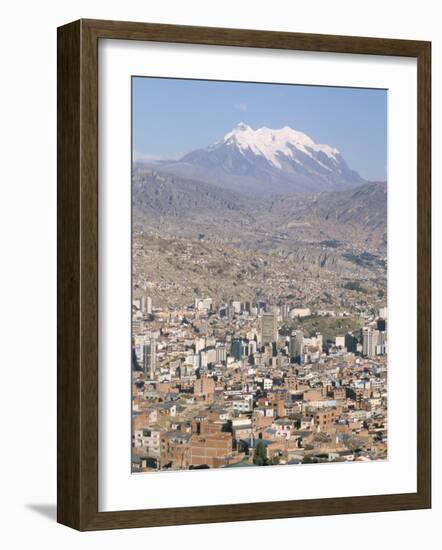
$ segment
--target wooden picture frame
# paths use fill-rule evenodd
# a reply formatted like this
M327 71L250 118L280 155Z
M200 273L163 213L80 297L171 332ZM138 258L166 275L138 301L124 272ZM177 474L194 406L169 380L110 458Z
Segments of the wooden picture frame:
M431 504L431 404L430 356L431 335L430 225L431 145L431 46L430 42L341 36L321 35L94 20L80 20L58 28L58 380L58 522L79 530L92 530L280 518L429 508ZM418 75L418 250L418 360L417 395L418 426L417 435L417 493L222 505L107 512L98 512L98 160L98 43L100 39L131 40L292 50L412 57L417 59Z

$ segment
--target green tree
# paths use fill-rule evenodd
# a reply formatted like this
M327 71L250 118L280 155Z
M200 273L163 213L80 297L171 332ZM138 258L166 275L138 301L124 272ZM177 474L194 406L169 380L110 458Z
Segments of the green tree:
M268 464L267 453L266 447L262 441L258 441L255 447L255 452L253 460L253 463L258 466L265 466Z
M318 463L318 459L315 457L311 457L313 456L305 455L302 461L303 464L307 464Z

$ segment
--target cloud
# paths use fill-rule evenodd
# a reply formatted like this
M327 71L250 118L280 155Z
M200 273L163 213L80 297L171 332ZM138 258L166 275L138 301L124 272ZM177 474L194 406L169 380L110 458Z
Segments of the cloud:
M162 159L161 158L161 157L154 155L148 154L134 150L132 156L133 162L154 162Z
M132 161L136 163L155 163L160 161L171 160L178 160L182 158L188 151L180 151L163 156L155 155L142 152L133 149Z
M238 104L234 104L234 109L244 112L247 111L248 107L247 103L236 103Z

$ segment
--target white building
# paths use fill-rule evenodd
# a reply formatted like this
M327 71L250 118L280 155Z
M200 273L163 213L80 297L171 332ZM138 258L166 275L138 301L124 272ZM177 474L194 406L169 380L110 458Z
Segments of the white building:
M296 317L300 318L310 316L311 312L310 308L295 308L290 311L290 318L292 318L292 319Z
M134 431L133 438L133 446L136 448L142 448L146 450L149 456L156 458L160 456L160 429L153 429L146 427Z

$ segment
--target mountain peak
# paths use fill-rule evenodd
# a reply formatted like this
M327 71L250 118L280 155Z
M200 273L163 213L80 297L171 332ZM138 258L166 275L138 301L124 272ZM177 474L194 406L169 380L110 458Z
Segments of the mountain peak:
M282 167L281 159L285 157L295 161L297 151L300 152L312 158L316 153L324 153L330 160L335 161L339 151L328 145L317 144L306 134L288 126L278 129L273 129L264 127L254 130L246 124L241 122L232 130L225 135L221 143L235 145L242 151L250 150L256 155L263 156L269 163L278 168Z
M252 130L252 128L250 126L243 122L241 122L237 124L237 125L234 129L234 131L243 131Z
M349 168L337 149L329 145L319 144L306 134L287 125L277 129L262 127L255 129L243 122L241 122L217 142L205 148L189 152L181 158L176 169L188 175L214 183L221 182L223 186L238 189L241 185L251 191L263 194L274 194L293 191L304 191L311 192L344 189L358 185L365 182L360 176Z

